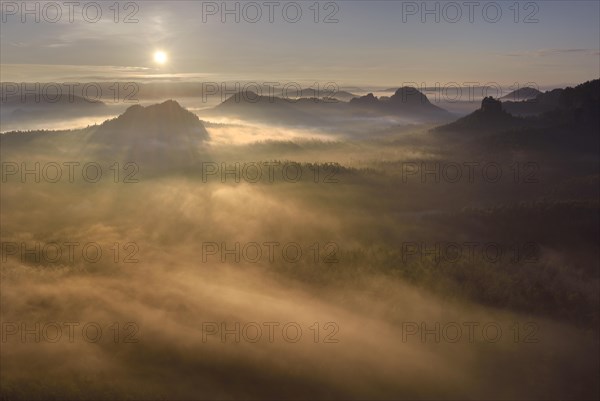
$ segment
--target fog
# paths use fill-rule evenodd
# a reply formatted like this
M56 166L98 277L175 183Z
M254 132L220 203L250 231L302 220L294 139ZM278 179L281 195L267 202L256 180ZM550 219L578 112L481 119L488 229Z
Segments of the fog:
M37 195L48 191L41 187L3 191L3 207L13 213L3 216L3 233L13 241L38 242L99 242L105 250L113 243L135 242L139 246L138 263L114 263L111 257L92 264L83 262L78 252L73 263L26 263L12 256L3 267L2 284L3 322L26 322L32 329L36 322L97 322L104 328L114 322L136 322L138 343L112 343L112 332L98 343L84 342L77 330L74 342L35 343L31 334L26 344L13 336L3 346L3 385L15 398L54 394L63 398L163 398L175 399L332 397L337 398L463 398L482 399L586 396L585 387L597 367L585 358L598 349L591 333L533 314L522 314L441 299L431 292L376 273L349 277L339 273L333 282L320 282L319 278L292 280L295 270L315 269L309 265L286 263L279 258L273 263L221 263L217 257L202 264L202 242L292 242L337 241L342 249L353 241L342 231L344 216L324 216L318 205L307 210L302 201L287 197L277 189L267 191L247 184L224 189L221 185L197 185L184 179L169 179L117 189L112 185L78 194L78 189L64 187L49 199ZM235 342L232 334L224 344L218 335L203 337L202 329L205 322L249 323L256 322L298 323L304 331L300 341L288 344L280 335L255 342ZM424 344L418 334L403 339L404 322L424 322L431 328L451 322L495 322L504 332L499 342L486 342L478 328L473 343L468 340L466 332L458 343L435 342L432 334ZM539 327L535 343L514 343L510 327L517 322L535 321ZM306 329L315 322L334 322L339 328L334 343L314 343L313 332ZM343 254L339 266L319 265L317 271L344 269ZM565 381L564 364L570 364L570 381Z
M507 169L511 162L533 160L533 153L496 153L493 157L476 147L457 151L463 145L430 132L428 126L381 127L382 134L360 139L317 128L275 126L226 118L204 123L211 139L196 148L201 161L181 171L150 171L141 161L134 182L124 182L125 164L132 160L107 157L93 141L93 130L39 136L23 142L3 138L2 162L32 163L97 162L105 173L96 184L82 178L78 169L71 183L65 177L56 183L3 171L2 199L2 391L8 399L368 399L593 399L597 396L598 350L597 289L595 208L584 203L595 186L586 169L576 172L568 159L543 163L538 176L544 185L516 185L509 180L494 184L478 181L474 183L422 182L419 175L407 176L402 163L495 161ZM486 261L478 247L473 260L435 262L427 253L404 259L405 244L461 242L499 243L502 247L537 242L535 261ZM253 183L238 167L238 175L204 170L206 161L235 170L235 163L299 163L303 176L297 180L281 175L281 164L274 168L273 178ZM95 325L84 338L81 327L94 322L102 328L102 337L93 343ZM556 189L541 209L537 203L551 188ZM60 340L50 342L56 330L51 321L62 327ZM116 161L122 173L116 180L111 166ZM525 213L530 208L546 210L541 216ZM81 251L86 243L96 244L89 254ZM98 247L103 251L98 261L91 262ZM68 243L77 243L70 259ZM67 324L75 324L71 342ZM286 244L293 244L292 252L282 252ZM223 323L230 332L222 338ZM567 194L558 190L568 184Z

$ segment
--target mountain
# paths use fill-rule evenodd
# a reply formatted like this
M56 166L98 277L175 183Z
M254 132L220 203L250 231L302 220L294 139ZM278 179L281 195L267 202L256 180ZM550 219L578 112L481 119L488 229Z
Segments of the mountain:
M426 95L425 95L418 90L414 88L410 87L402 87L397 90L389 99L389 103L399 107L410 109L415 109L426 108L431 110L440 111L444 110L440 108L431 104Z
M196 115L182 107L175 101L169 100L162 103L145 107L138 105L131 106L121 115L116 118L106 121L97 127L91 136L89 141L90 145L96 145L101 157L119 154L120 160L127 160L142 165L147 169L152 170L156 167L167 168L176 168L190 165L199 159L199 151L209 139L209 135L201 121Z
M323 98L336 99L342 101L347 102L356 97L356 95L347 91L341 90L333 91L335 90L329 90L325 88L321 89L305 88L298 92L297 94L295 90L290 90L286 93L283 91L280 92L281 97L284 98L293 97L297 95L298 98Z
M160 104L157 104L145 107L137 104L130 107L122 114L114 119L108 120L101 124L97 134L100 135L105 135L118 133L120 135L142 135L146 138L167 141L183 136L194 135L195 138L207 140L209 138L208 134L199 118L193 113L185 109L177 102L173 100L168 100Z
M544 127L548 130L555 131L560 128L577 128L577 132L597 133L600 119L600 79L583 83L573 88L557 89L540 94L534 99L521 102L501 102L490 97L483 99L481 109L452 123L436 128L437 131L470 131L474 130L487 131L498 131L521 127Z
M350 100L350 104L352 105L369 106L378 106L380 103L379 99L372 94L374 93L370 93L364 96L354 98Z
M35 95L31 94L23 98L19 95L0 95L1 112L3 117L8 118L16 118L23 116L28 118L47 117L52 117L53 114L60 113L70 116L74 116L83 113L105 111L107 106L104 102L97 100L91 100L75 95L58 94L57 96L39 94Z
M514 115L521 116L535 116L557 109L560 104L560 99L563 89L556 89L539 94L535 98L522 101L503 101L503 109Z
M91 100L80 96L74 95L59 94L55 96L51 95L46 95L38 94L25 96L24 98L19 95L1 96L0 104L6 108L15 108L19 109L30 108L47 108L67 106L86 106L90 107L107 106L102 101L96 100Z
M403 87L396 90L394 94L390 97L384 97L378 98L371 93L361 97L355 98L350 101L350 106L365 108L382 114L402 116L436 121L449 119L452 116L445 110L432 104L425 95L415 88L411 87Z
M298 125L322 125L326 124L327 116L327 112L332 112L341 105L346 104L335 100L329 102L327 99L309 98L302 98L294 99L269 96L262 96L250 91L245 92L240 92L231 96L223 102L215 107L210 114L233 116L244 119L265 121L270 123Z
M547 106L554 105L552 109L536 115L527 117L514 116L505 110L506 104L491 98L484 98L481 109L452 123L435 128L432 132L452 135L455 146L464 148L468 146L498 154L505 149L522 153L553 155L558 160L572 159L577 162L581 162L586 158L597 161L597 154L600 143L600 80L586 82L573 88L558 89L538 95L539 103Z
M524 118L515 117L503 110L503 103L491 97L487 97L482 100L481 108L470 114L453 122L434 129L437 132L488 132L505 130L515 128L528 126L530 122Z
M169 100L162 103L148 106L134 105L117 117L83 129L56 131L39 130L22 132L14 131L0 135L1 150L10 149L14 152L18 149L26 154L37 151L42 151L53 155L55 160L92 160L104 166L109 166L116 162L123 166L128 163L135 163L139 172L135 177L145 177L156 174L187 171L206 158L202 157L206 152L209 135L204 126L197 116L179 105L176 101Z
M34 94L29 94L23 98L19 95L9 95L5 93L0 96L0 113L1 125L0 129L4 132L18 127L29 126L40 126L47 127L47 122L61 122L69 119L110 115L109 107L104 102L97 100L91 100L75 95L59 94L55 96L50 94L46 95L38 94L37 98Z
M534 99L539 95L543 93L535 88L529 87L524 87L513 91L506 95L500 98L500 100L521 101L525 100Z
M414 88L405 87L396 90L394 95L384 100L376 98L372 93L365 96L352 98L349 102L340 102L335 99L327 98L307 98L291 99L268 96L260 96L253 92L241 92L230 97L210 111L202 114L213 115L222 115L239 117L246 119L266 121L272 123L311 126L333 126L337 124L346 124L358 121L381 117L400 118L411 123L437 122L451 119L450 113L430 103L426 96Z
M579 102L580 107L585 103L591 106L597 102L600 94L600 80L596 79L579 85L574 88L568 87L564 89L556 89L539 94L533 99L518 102L510 101L503 102L503 109L514 115L525 116L538 116L556 110L572 108L575 103Z
M557 105L553 110L546 112L539 117L555 126L564 126L577 128L577 132L591 134L598 137L600 130L600 78L592 81L588 81L573 88L569 87L559 91L556 101ZM543 96L544 94L537 97Z

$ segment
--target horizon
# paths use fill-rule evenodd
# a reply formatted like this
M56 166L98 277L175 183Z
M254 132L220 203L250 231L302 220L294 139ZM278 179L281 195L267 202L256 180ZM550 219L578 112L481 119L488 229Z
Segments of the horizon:
M427 101L448 112L455 118L463 117L479 109L484 98L488 96L506 102L526 100L518 97L521 90L532 89L541 94L572 88L576 88L587 83L598 81L598 78L569 86L545 89L533 86L504 86L489 82L483 86L472 83L467 86L458 86L452 83L447 86L426 87L423 82L420 86L411 86L418 83L407 82L397 87L384 86L377 88L339 87L334 83L329 82L322 86L318 84L303 86L297 82L279 83L236 82L152 82L144 84L128 81L77 83L33 83L1 82L0 97L5 109L4 119L0 125L0 134L17 131L56 130L76 130L92 126L98 126L121 115L130 108L137 105L146 107L172 101L201 118L208 112L227 102L252 104L259 98L271 103L275 100L282 100L292 104L302 99L331 97L336 102L345 103L373 95L376 100L384 102L400 88L408 89L406 95L419 94ZM108 107L99 115L65 120L36 122L34 118L29 124L18 119L16 123L12 122L17 105L52 106L56 101L56 96L67 99L66 105L75 105L79 100ZM164 87L160 93L139 91L145 87ZM344 99L339 96L347 91L353 91ZM401 104L410 99L402 95ZM94 89L90 97L89 88ZM302 93L310 90L308 96ZM191 92L189 86L195 89Z
M558 87L595 78L600 68L600 29L597 23L600 4L594 1L497 3L489 2L457 7L438 2L374 2L356 1L320 2L318 8L300 1L300 17L295 19L288 1L269 8L257 2L259 8L233 2L198 2L178 0L165 5L155 1L120 3L118 11L104 3L100 8L79 6L75 8L47 6L48 2L34 2L38 8L23 6L24 2L3 2L1 13L3 33L1 41L2 81L84 81L145 81L153 79L227 81L279 80L295 82L317 80L337 82L341 86L384 86L398 82L443 82L501 82L505 84L535 82L542 87ZM270 60L266 66L262 61L264 49L268 43ZM158 51L162 51L165 59L161 65L152 57ZM467 40L468 46L453 50L451 44ZM322 57L334 48L334 57ZM354 40L354 47L346 44L347 39ZM468 59L478 59L477 64L467 63Z

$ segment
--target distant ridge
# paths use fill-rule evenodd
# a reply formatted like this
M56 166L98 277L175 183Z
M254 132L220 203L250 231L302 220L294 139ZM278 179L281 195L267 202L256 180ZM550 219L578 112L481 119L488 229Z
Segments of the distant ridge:
M591 134L598 138L600 129L600 79L583 83L573 88L557 89L539 94L536 99L520 102L501 102L490 97L484 98L480 109L465 117L459 119L452 123L435 128L434 131L441 132L496 132L505 131L515 128L541 128L547 133L551 132L563 134L567 133L571 137ZM513 108L520 110L522 115L527 115L529 117L513 116ZM532 109L538 112L533 114Z
M382 113L405 116L425 117L429 119L448 119L450 115L446 110L432 104L429 100L426 95L421 92L417 89L412 87L401 87L391 96L378 98L371 93L361 97L355 98L350 101L350 106L362 106Z
M275 123L299 125L315 125L324 124L328 113L348 104L334 99L304 98L292 99L273 96L263 96L251 91L247 91L234 94L218 105L212 110L218 114L232 115L253 120L267 121L271 123Z
M28 107L36 107L40 108L47 107L53 107L65 105L76 106L105 106L105 103L99 100L94 100L75 95L58 94L57 96L37 94L39 95L28 95L23 97L19 95L4 96L0 96L0 102L3 107L13 107L17 108Z
M598 104L598 99L600 96L600 79L588 81L573 88L569 87L562 89L555 89L543 93L539 93L535 98L523 101L503 101L503 109L514 115L523 116L530 116L541 115L545 113L560 109L566 109L574 107L588 107L590 114L594 104Z
M513 91L506 95L500 98L500 100L521 101L525 100L534 99L539 95L543 93L535 88L529 87L524 87Z
M306 125L325 125L334 118L340 120L366 116L370 117L385 116L400 117L419 122L429 122L450 121L451 115L447 111L430 103L426 96L414 88L404 87L396 90L393 96L385 99L379 99L371 93L365 96L356 97L347 102L340 102L334 99L322 98L311 98L289 99L270 96L262 96L250 91L238 93L230 97L213 109L215 113L240 116L245 118L263 120L273 122Z
M528 126L528 121L519 117L515 117L503 110L502 102L492 97L487 97L482 100L480 109L468 115L453 122L434 129L434 131L441 132L469 132L476 131L480 132L504 130L514 128Z

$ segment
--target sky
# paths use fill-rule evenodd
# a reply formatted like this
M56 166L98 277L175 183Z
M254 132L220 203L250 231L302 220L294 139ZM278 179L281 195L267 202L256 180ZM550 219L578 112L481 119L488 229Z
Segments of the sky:
M235 80L262 82L334 82L341 86L348 85L397 86L410 81L428 86L452 83L535 83L542 88L582 82L600 77L600 1L511 1L481 2L323 1L265 2L150 1L120 2L116 8L113 1L79 2L73 7L63 1L39 2L2 1L0 52L2 82L39 82L136 80L140 82L162 80L221 82ZM161 66L152 57L159 49L167 54L167 62Z

